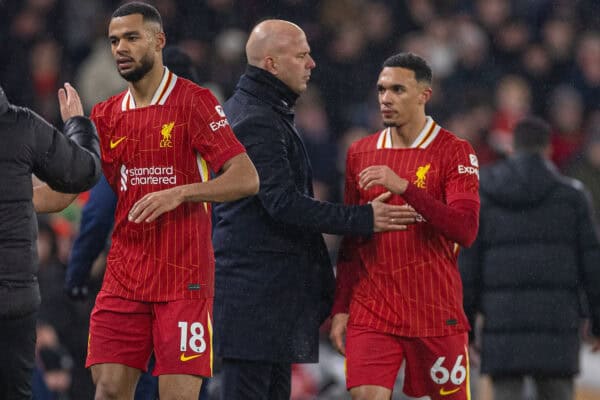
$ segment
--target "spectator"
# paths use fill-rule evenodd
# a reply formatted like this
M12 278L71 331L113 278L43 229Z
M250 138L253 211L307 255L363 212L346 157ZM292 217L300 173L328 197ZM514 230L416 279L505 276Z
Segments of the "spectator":
M590 120L587 139L580 153L575 158L573 162L567 167L567 175L579 180L590 190L594 207L595 215L600 217L600 112L597 112Z
M538 400L571 400L575 396L573 379L579 368L581 305L580 290L586 293L585 308L590 310L594 340L593 349L600 350L600 245L586 192L581 183L561 176L550 162L550 127L538 118L528 117L517 124L514 131L515 154L508 159L483 170L481 174L481 193L482 203L479 234L474 246L461 252L459 262L464 284L464 302L467 315L472 324L479 312L483 317L481 360L481 372L491 375L495 400L520 400L524 376L532 376L537 386Z
M551 140L552 150L552 160L559 169L563 171L575 155L579 153L585 140L582 130L583 126L583 117L584 105L580 94L574 88L562 85L555 88L550 100L549 117L550 124L552 128Z

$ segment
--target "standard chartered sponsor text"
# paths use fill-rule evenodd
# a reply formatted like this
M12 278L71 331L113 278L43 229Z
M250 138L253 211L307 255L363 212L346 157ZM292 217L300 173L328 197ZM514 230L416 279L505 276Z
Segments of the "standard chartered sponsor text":
M130 176L129 183L131 185L151 185L170 184L174 185L177 184L177 178L174 172L173 166L164 167L152 166L153 167L132 168L128 169L126 173Z

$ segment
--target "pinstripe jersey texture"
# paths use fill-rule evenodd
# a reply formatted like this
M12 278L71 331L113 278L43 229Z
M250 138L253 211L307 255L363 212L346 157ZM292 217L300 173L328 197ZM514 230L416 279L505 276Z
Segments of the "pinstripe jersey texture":
M186 202L152 222L136 224L128 221L127 215L133 205L146 194L177 186L205 181L210 178L209 170L218 171L227 160L245 150L235 137L218 102L209 91L173 74L165 68L163 78L149 107L136 108L132 94L127 90L95 106L91 116L97 126L100 138L104 173L118 198L115 214L115 225L103 283L103 290L127 299L153 302L210 297L214 296L214 257L211 239L211 204Z
M334 312L350 312L350 323L401 336L418 337L451 335L468 330L469 326L462 307L462 285L457 265L458 245L443 236L422 219L404 231L376 233L368 240L346 237L343 241L337 268L337 285ZM374 165L386 165L421 190L447 204L459 199L467 199L479 202L477 160L471 145L438 126L429 116L426 125L410 148L392 148L390 129L386 129L353 143L348 152L346 167L345 200L348 204L365 204L385 191L384 187L375 187L366 191L358 187L358 175L364 168ZM401 196L393 195L390 204L406 204Z

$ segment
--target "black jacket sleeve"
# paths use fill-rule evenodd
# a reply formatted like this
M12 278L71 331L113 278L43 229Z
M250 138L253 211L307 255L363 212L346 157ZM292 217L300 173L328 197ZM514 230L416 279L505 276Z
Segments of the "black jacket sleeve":
M99 180L101 173L99 141L94 124L89 118L77 116L66 121L64 128L64 135L51 125L46 122L35 113L31 113L31 128L34 135L36 154L33 170L34 174L49 185L54 190L67 193L76 193L88 190Z
M273 219L279 222L296 226L310 231L334 234L369 235L373 232L373 224L372 209L371 205L355 206L349 206L327 202L317 200L300 192L295 185L294 172L288 158L286 142L283 133L285 127L276 125L268 118L261 118L255 117L240 125L238 132L242 129L243 143L258 172L260 179L260 190L258 196L264 208Z

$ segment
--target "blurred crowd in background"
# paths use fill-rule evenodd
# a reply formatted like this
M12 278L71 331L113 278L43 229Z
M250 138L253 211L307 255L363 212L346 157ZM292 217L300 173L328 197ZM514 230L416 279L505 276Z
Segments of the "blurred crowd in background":
M340 202L346 149L352 141L381 129L375 85L382 61L398 51L411 51L426 58L434 71L433 97L427 111L439 124L473 143L483 166L511 154L511 130L521 117L534 113L546 119L553 128L554 161L560 170L583 181L592 192L595 210L600 212L600 1L593 0L163 0L149 1L161 11L168 44L178 46L193 59L200 85L210 88L222 102L231 95L246 64L244 49L249 30L264 18L281 18L295 22L306 31L316 65L308 91L301 96L296 108L296 124L306 143L312 161L316 197ZM79 90L87 111L96 103L126 88L116 70L106 35L110 13L122 2L113 0L0 0L0 40L3 52L0 81L12 103L29 106L60 127L61 123L55 92L67 80ZM40 281L43 299L39 332L39 382L53 398L91 398L89 374L82 368L87 337L87 321L93 300L74 304L62 294L62 280L72 241L78 227L79 212L84 196L61 214L40 217ZM295 392L313 394L333 392L343 384L343 367L322 367L331 361L326 355L320 366L295 370ZM333 258L336 252L338 237L327 237ZM99 260L95 279L98 283L103 261Z

